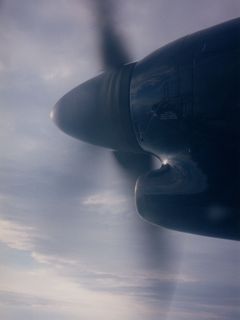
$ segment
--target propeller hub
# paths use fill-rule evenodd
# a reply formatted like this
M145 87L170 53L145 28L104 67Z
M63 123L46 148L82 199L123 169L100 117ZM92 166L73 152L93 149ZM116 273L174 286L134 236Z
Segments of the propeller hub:
M103 73L98 76L83 83L64 95L55 105L51 114L51 117L55 124L64 132L80 140L93 144L116 150L136 152L142 151L135 136L132 126L129 103L129 90L132 71L135 64L129 64L117 70Z

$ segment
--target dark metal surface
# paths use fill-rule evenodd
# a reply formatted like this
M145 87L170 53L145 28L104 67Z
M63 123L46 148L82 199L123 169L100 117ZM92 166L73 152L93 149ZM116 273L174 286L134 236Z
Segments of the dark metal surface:
M240 82L240 18L181 39L161 49L141 61L136 65L131 83L131 110L135 130L139 143L144 150L155 154L162 158L168 158L171 169L168 177L171 181L177 177L179 172L176 168L176 162L181 173L181 184L168 186L164 184L164 175L155 172L139 180L137 194L139 211L147 220L173 228L184 231L226 238L240 239L240 203L239 199L240 191ZM200 175L206 182L203 189L186 189L187 185L192 186L191 181L199 181ZM192 172L190 178L185 159L191 169L192 164L198 167L198 171ZM212 220L207 216L215 216ZM153 186L149 192L149 185Z
M180 151L184 151L201 141L218 141L224 137L227 130L233 134L239 134L238 124L239 118L240 85L239 80L240 56L240 18L178 40L157 51L136 64L133 74L130 93L131 97L131 112L135 130L139 143L144 150L158 154L175 154Z
M172 162L171 165L166 165L139 178L136 187L136 202L138 211L143 218L155 224L168 228L201 235L217 237L235 240L240 240L239 201L237 197L238 192L233 191L233 186L229 184L223 187L222 186L225 181L220 182L219 188L209 182L208 178L202 172L195 163L188 159L182 159L178 162Z

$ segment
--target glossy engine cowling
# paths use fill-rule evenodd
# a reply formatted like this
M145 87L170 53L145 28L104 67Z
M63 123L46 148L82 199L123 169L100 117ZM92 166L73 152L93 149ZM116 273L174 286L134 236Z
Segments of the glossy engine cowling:
M132 74L130 93L130 106L135 132L139 143L144 150L159 155L169 154L174 155L179 152L188 150L198 144L207 142L210 138L214 142L227 138L227 133L239 136L240 90L240 19L236 19L196 33L173 42L158 50L137 63Z
M146 220L172 229L204 235L229 239L240 240L240 101L240 18L230 21L183 38L165 46L136 64L131 81L130 100L131 112L135 131L139 144L145 151L153 153L163 159L168 159L169 164L156 171L151 172L139 178L136 188L136 199L138 211Z

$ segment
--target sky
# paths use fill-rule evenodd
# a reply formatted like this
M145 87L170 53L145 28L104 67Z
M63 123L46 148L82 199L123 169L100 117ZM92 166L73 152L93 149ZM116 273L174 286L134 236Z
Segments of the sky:
M0 6L0 194L0 317L5 320L33 320L98 319L155 320L159 319L176 320L237 320L240 316L240 260L239 242L214 239L170 231L147 224L136 213L134 202L134 184L128 185L126 175L116 164L111 152L79 142L59 131L49 119L50 110L60 97L75 86L101 72L101 64L99 60L96 21L93 8L88 1L66 0L1 0ZM116 7L116 24L123 36L134 61L142 58L161 46L182 36L230 19L240 16L240 4L238 0L148 0L122 0Z

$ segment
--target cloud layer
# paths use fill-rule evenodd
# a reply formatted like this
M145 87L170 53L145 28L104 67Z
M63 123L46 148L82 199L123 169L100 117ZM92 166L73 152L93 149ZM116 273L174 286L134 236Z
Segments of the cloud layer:
M74 86L98 73L101 69L98 55L96 29L94 14L88 1L65 0L51 1L10 0L1 2L0 13L0 36L2 45L0 51L0 249L1 260L0 281L0 315L5 320L25 319L85 319L104 318L108 320L126 319L155 320L165 316L168 309L168 320L239 319L239 248L237 243L185 235L160 229L143 222L135 212L133 186L129 187L123 172L117 165L111 152L95 147L86 145L66 136L55 128L49 118L50 109L62 95ZM133 58L139 59L164 44L188 33L239 16L239 1L231 0L193 1L187 0L159 1L153 0L149 1L123 1L116 7L120 32L124 34Z

